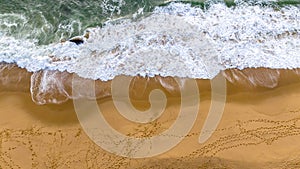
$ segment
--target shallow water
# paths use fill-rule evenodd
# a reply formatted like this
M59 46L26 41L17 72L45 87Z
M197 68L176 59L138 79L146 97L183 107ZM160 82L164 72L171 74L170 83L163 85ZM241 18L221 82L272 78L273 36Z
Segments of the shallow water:
M77 0L67 1L55 1L50 4L45 1L13 1L0 0L0 162L0 168L255 168L299 168L299 147L300 132L299 128L300 64L300 7L298 1L239 0L231 1L169 1L145 0L141 1L121 0L84 1ZM157 136L168 140L160 145L171 145L175 139L180 141L176 146L160 154L146 158L138 158L142 148L146 148L146 155L154 150L161 149L158 144L147 144L149 140ZM99 118L92 113L95 105L105 121L114 130L104 130L103 123L92 121ZM150 119L136 121L141 114L145 116L160 106L164 106L162 112L155 112ZM176 125L185 116L194 118L190 122L188 117L180 129L176 130ZM106 149L106 145L122 148L120 152L113 152ZM187 133L176 133L186 127L190 127ZM129 142L137 137L143 142ZM125 137L120 140L116 140L120 135ZM119 135L111 135L116 130ZM98 128L97 124L102 124L102 128Z
M276 6L276 3L260 3L263 1L253 1L253 3L244 3L237 1L235 6L228 7L225 3L211 1L206 7L185 3L168 3L162 6L155 3L149 2L150 6L144 5L140 8L129 9L134 3L123 1L112 3L121 10L124 5L124 11L131 11L126 13L113 13L116 17L106 14L103 21L99 21L98 26L89 28L85 25L79 34L69 41L60 42L58 37L51 43L40 43L40 38L31 37L30 33L45 30L30 22L16 21L11 16L0 19L3 24L0 37L0 61L7 63L16 63L19 67L24 68L31 72L36 72L42 70L53 70L66 71L70 73L75 73L81 77L106 81L120 75L151 77L157 75L164 76L172 76L203 79L213 79L220 71L231 68L243 69L261 67L279 69L291 69L300 67L298 54L300 49L299 32L300 9L298 5ZM50 40L52 35L61 34L56 31L39 35ZM34 30L29 33L21 31L20 22L25 26L34 26L24 30ZM92 22L92 20L74 15L69 19L73 20L77 19ZM58 14L60 19L52 19L60 24L65 21L64 15ZM23 15L22 12L12 14L6 11L1 15ZM67 39L74 35L70 29L63 32L72 33ZM106 5L107 11L111 3L103 1ZM21 33L14 33L12 29L17 29ZM76 5L76 1L71 3L70 8ZM76 41L81 44L72 43ZM96 7L98 6L89 4L91 6Z

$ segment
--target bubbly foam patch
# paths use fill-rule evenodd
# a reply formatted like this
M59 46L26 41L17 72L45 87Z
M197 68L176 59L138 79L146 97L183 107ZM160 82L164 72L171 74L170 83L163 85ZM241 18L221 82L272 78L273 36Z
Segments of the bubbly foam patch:
M158 7L148 16L135 21L125 19L106 23L104 27L88 29L89 37L78 37L83 39L84 43L79 45L68 41L63 43L59 43L41 46L37 46L34 42L12 38L0 33L0 62L15 63L19 66L33 72L41 70L57 70L75 73L84 78L99 79L104 81L112 79L118 75L125 75L134 76L139 75L152 77L156 75L209 79L215 77L221 69L236 68L240 69L257 67L276 68L300 68L300 8L296 6L289 6L278 9L269 7L240 5L230 8L221 3L212 5L206 10L196 7L192 7L188 4L172 3L164 7Z

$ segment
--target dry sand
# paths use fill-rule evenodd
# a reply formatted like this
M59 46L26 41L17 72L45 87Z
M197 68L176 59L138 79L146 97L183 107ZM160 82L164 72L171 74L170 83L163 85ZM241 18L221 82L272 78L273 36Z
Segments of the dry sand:
M244 87L239 84L233 85L228 82L228 93L224 113L219 125L207 142L199 145L198 140L199 134L206 118L211 104L209 81L205 80L199 81L201 95L200 108L196 122L191 131L181 143L169 151L154 157L142 159L134 159L122 157L107 152L94 143L84 132L77 118L72 101L57 105L36 105L32 100L29 92L14 91L0 93L0 168L62 168L153 168L234 168L238 169L249 168L300 168L300 101L300 83L296 76L286 72L277 87L271 89L263 88L254 88ZM153 136L165 130L172 125L178 114L180 100L175 97L169 99L166 111L158 120L147 124L136 124L127 120L119 114L114 107L111 98L101 99L98 103L106 119L112 127L122 133L135 137ZM134 101L135 107L145 110L149 106L149 102Z

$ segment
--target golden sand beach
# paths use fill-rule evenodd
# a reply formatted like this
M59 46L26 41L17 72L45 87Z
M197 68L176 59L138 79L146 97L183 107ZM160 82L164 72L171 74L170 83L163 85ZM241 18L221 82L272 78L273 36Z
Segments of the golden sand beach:
M265 87L249 85L246 77L232 83L227 80L227 96L222 119L210 138L204 143L198 143L199 135L209 111L211 104L211 89L209 80L197 80L200 93L200 103L198 115L196 121L188 135L176 146L169 151L154 157L137 159L118 156L104 150L92 141L83 130L75 113L73 101L69 100L61 104L54 104L38 105L33 102L29 91L31 74L18 68L10 67L9 72L3 69L1 76L9 78L15 83L6 84L2 81L0 101L0 168L102 168L226 168L230 169L257 168L300 168L300 101L300 81L298 76L291 70L249 69L241 71L233 70L222 72L228 77L240 73L247 74L249 80L251 75L263 77L255 79L268 79L263 75L279 72L277 85L272 86L271 82ZM180 107L180 95L175 85L174 90L167 90L159 84L163 81L173 83L172 79L159 77L147 79L136 76L136 84L131 84L130 93L134 106L140 110L147 110L150 105L147 99L150 91L156 88L163 89L167 96L168 102L165 110L161 117L147 124L134 123L121 116L114 106L110 93L99 89L95 91L104 97L97 100L102 113L109 124L119 132L132 137L148 137L157 135L170 127L177 117ZM96 82L96 87L103 85L110 86L109 82ZM20 73L24 78L16 78ZM70 86L65 88L70 91Z

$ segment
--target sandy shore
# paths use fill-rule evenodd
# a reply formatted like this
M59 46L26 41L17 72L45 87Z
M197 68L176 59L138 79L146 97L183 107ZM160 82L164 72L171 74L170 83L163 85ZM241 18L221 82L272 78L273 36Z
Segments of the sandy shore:
M72 101L57 105L38 105L33 102L29 92L19 91L6 91L2 88L0 96L0 168L135 168L257 168L300 168L300 101L300 84L297 76L286 71L281 74L281 78L275 88L257 87L246 87L240 83L231 84L227 81L227 97L223 116L217 128L206 142L201 144L198 141L199 135L209 111L211 104L210 81L205 79L200 82L200 107L196 121L188 135L173 149L155 157L140 159L135 159L117 156L102 149L91 140L83 130L76 115ZM98 104L108 123L119 132L132 137L145 137L154 136L164 131L172 125L177 117L180 107L180 99L167 95L169 98L166 109L160 118L150 123L144 124L133 123L121 116L115 108L110 97L98 100ZM140 111L149 108L149 102L136 100L132 102Z

